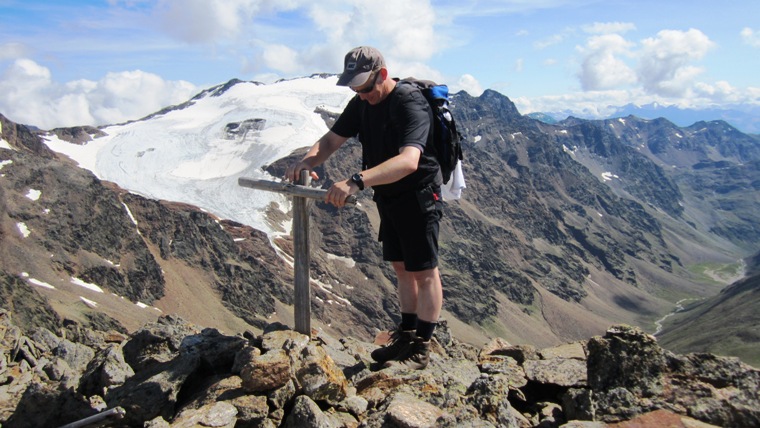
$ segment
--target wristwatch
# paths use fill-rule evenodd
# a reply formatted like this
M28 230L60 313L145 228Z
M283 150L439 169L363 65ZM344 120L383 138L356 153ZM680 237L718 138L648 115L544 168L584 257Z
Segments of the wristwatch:
M360 191L365 189L365 187L362 174L360 173L356 173L349 179L357 185Z

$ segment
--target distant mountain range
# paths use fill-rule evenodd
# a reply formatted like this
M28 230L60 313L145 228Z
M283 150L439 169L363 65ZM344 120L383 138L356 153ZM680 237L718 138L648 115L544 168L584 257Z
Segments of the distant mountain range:
M632 115L644 119L650 119L664 118L677 125L684 127L689 126L696 122L702 121L723 120L744 133L760 134L760 105L737 105L718 108L692 109L684 109L673 105L667 106L656 103L642 105L629 104L616 108L613 113L601 119L610 119ZM548 123L554 123L565 119L570 116L593 120L601 118L580 115L567 111L558 112L538 112L527 114L527 116Z

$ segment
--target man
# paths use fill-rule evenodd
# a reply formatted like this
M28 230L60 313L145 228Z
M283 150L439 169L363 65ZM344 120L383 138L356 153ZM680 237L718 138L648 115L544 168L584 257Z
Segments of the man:
M363 170L345 179L336 181L327 192L325 200L339 207L345 206L346 197L372 186L381 221L379 238L383 246L383 258L391 263L397 277L399 301L402 321L387 345L374 351L371 357L386 367L401 365L423 370L429 362L430 341L440 315L443 298L442 287L438 267L438 233L442 210L440 191L442 180L439 166L432 152L431 110L423 95L410 84L399 83L390 78L382 54L374 48L364 46L353 49L345 56L344 70L336 84L350 87L356 94L331 129L315 143L301 161L287 168L286 178L295 182L303 170L309 170L313 179L319 179L313 169L324 162L351 137L358 136L363 148Z

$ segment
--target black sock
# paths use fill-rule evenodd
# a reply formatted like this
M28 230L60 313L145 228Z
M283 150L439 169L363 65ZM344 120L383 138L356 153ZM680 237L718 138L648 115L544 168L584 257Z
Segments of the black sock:
M407 331L410 330L415 330L417 327L418 317L417 319L417 314L413 313L402 313L401 330Z
M422 320L418 320L417 325L416 335L426 341L431 340L434 331L438 323L433 322L429 322Z

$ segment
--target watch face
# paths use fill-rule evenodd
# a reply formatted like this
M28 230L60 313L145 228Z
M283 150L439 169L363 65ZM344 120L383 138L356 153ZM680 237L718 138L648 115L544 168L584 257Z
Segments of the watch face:
M362 190L364 189L364 185L363 180L360 174L356 173L358 174L354 174L351 179L354 183L356 183L360 190Z

